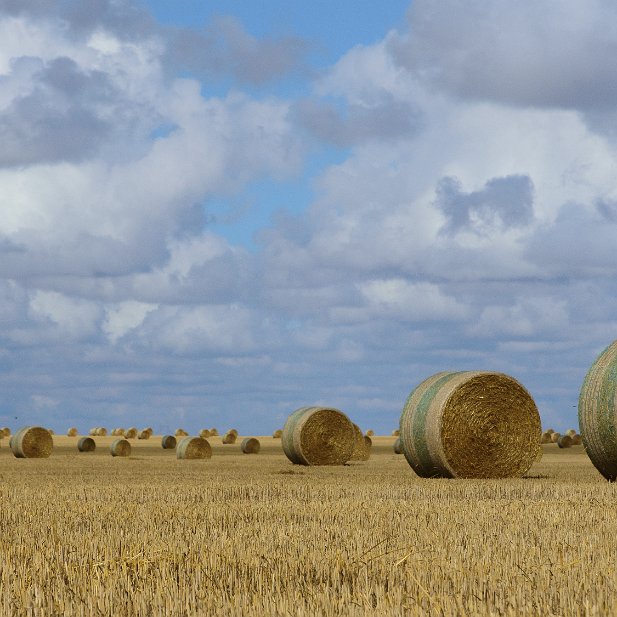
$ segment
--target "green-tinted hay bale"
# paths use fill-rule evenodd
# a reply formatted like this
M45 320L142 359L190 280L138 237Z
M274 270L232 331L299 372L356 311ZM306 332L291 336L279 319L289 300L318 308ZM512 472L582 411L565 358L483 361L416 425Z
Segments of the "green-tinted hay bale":
M162 437L161 444L163 449L175 449L176 447L177 441L175 436L171 435L165 435Z
M77 446L79 452L94 452L96 448L95 440L91 437L87 436L84 436L79 439Z
M46 458L51 455L53 448L53 438L49 431L43 427L33 426L28 426L21 429L11 436L10 445L12 451L15 457L20 458Z
M414 389L407 400L401 416L400 434L403 451L407 460L416 473L422 477L471 478L494 478L519 477L527 471L535 459L541 434L539 413L533 399L524 387L513 378L501 373L466 371L439 373L428 378Z
M395 441L393 445L393 447L394 453L398 455L403 454L403 451L400 437L398 437Z
M551 444L552 443L557 443L561 435L561 434L557 432L553 432L550 437Z
M222 440L223 445L224 444L234 444L237 440L237 434L233 432L227 432L224 436Z
M365 461L370 458L372 442L368 436L365 437L357 424L353 424L354 432L354 447L349 461Z
M278 429L273 432L273 438L278 439L282 438L282 433L283 433L282 429Z
M258 439L249 437L244 439L241 444L241 451L246 454L255 454L259 453L260 449L260 443Z
M372 429L370 429L366 431L366 435L370 437L374 436L375 433L374 432Z
M70 427L67 431L67 436L72 437L77 436L78 434L78 429L75 427Z
M400 436L400 429L396 429L392 431L391 435L396 437Z
M113 457L129 457L131 453L132 448L130 442L124 438L120 438L113 441L110 448L110 452Z
M212 450L208 441L199 437L193 437L187 436L178 442L176 449L176 455L178 459L209 459L212 455Z
M296 464L309 465L342 465L350 459L353 452L355 441L355 433L353 424L343 412L334 408L318 407L304 407L293 412L288 418L283 429L282 444L283 449L289 460Z
M573 445L573 441L572 436L571 436L567 434L564 434L559 437L557 444L559 448L569 448Z

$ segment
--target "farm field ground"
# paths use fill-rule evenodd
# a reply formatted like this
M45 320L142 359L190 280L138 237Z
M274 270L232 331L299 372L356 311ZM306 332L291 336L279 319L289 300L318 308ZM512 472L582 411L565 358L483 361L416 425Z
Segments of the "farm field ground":
M174 451L161 450L159 436L147 441L132 440L133 454L126 460L109 456L110 437L97 437L97 452L77 453L77 438L55 436L54 454L48 459L14 459L4 438L0 447L0 615L234 615L614 615L617 596L617 487L602 480L580 446L560 451L555 444L543 445L544 455L522 480L429 480L417 478L403 457L392 453L393 437L375 437L371 460L340 467L297 467L286 461L278 440L261 436L262 450L258 455L242 455L239 444L223 445L220 437L210 438L214 456L207 461L176 460Z

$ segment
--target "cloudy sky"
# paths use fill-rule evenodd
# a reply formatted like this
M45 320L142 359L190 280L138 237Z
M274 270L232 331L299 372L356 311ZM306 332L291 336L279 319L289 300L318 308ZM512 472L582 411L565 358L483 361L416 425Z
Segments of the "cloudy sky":
M340 0L242 2L189 0L0 0L0 424L41 423L63 432L68 427L151 425L157 430L234 425L244 433L265 434L280 426L294 408L310 404L337 405L364 428L387 432L396 426L404 400L417 383L439 370L501 370L520 380L536 399L545 426L562 429L576 424L576 403L583 376L599 352L617 337L617 7L609 0L392 1Z

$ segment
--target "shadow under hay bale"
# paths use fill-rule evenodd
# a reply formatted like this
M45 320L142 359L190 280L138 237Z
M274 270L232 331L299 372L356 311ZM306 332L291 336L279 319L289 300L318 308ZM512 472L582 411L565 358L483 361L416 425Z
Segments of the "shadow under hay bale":
M572 436L572 445L576 446L578 445L582 445L582 436L579 434L575 434L577 435Z
M22 428L13 435L11 437L9 444L14 456L18 458L46 458L50 456L53 450L53 438L49 431L43 427L33 426L28 426Z
M132 447L128 440L124 438L120 438L113 441L110 447L110 452L113 457L129 457L131 453Z
M307 465L342 465L349 460L353 452L355 441L355 431L352 423L346 415L338 409L322 407L304 407L293 412L288 418L283 429L282 442L283 450L290 461L296 464Z
M67 436L70 437L74 437L78 435L78 429L75 427L70 427L67 431Z
M545 431L541 434L541 438L540 443L542 444L546 444L551 443L551 433L547 431Z
M349 461L365 461L370 459L372 442L369 436L364 436L358 425L353 424L354 432L354 447Z
M246 454L255 454L259 453L261 447L260 443L258 439L249 437L244 439L241 444L241 451Z
M536 405L527 390L513 378L501 373L473 371L439 373L430 377L417 386L408 397L401 416L400 435L404 454L411 467L421 477L467 478L492 478L519 477L529 469L536 456L541 434L540 419Z
M212 450L208 441L199 437L191 437L187 436L177 443L176 452L177 459L209 459L212 455Z
M188 436L188 432L181 428L177 428L179 429L176 429L175 434L176 437L183 437Z
M199 437L201 437L203 439L207 439L211 437L211 434L209 429L201 429L199 432Z
M176 447L177 441L175 436L171 435L165 435L162 437L161 444L163 449L175 449Z
M150 432L146 430L141 430L143 431L139 432L138 437L139 440L146 440L150 439L151 435L151 433Z
M96 448L96 444L94 439L91 437L85 436L80 438L77 445L78 451L83 452L94 452Z

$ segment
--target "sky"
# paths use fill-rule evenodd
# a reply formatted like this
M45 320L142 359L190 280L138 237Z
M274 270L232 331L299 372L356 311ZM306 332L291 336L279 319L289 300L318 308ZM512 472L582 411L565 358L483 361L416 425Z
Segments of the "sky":
M243 434L269 434L296 408L308 405L338 406L363 428L388 433L396 426L407 395L426 377L443 370L499 370L519 380L535 398L544 426L562 430L577 425L576 406L582 379L598 354L617 337L617 64L617 6L607 0L428 1L376 3L369 0L232 2L193 0L0 0L0 425L41 424L63 432L70 426L151 426L157 431L235 426Z

